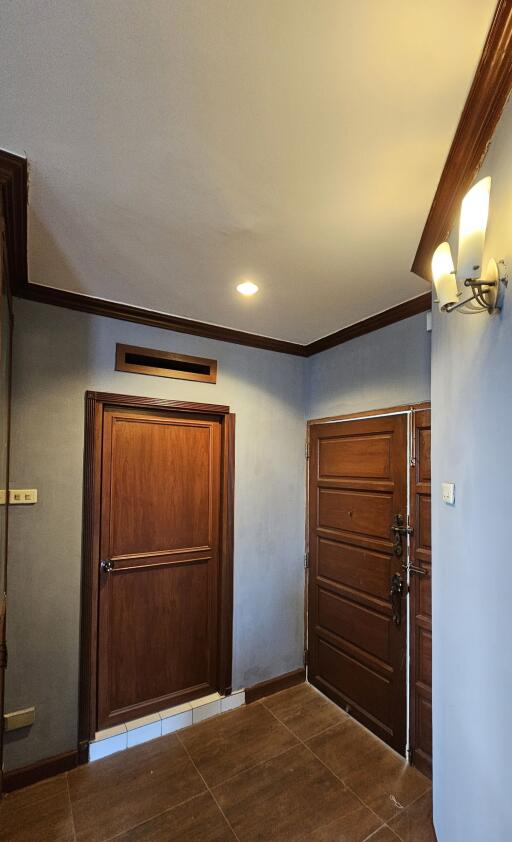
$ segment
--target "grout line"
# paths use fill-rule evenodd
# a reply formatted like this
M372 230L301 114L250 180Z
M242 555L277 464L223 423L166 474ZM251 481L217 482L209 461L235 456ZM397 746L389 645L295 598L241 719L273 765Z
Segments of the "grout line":
M74 842L76 842L77 838L75 822L74 818L73 805L71 797L70 789L69 784L69 775L66 771L66 785L69 804L72 822L73 834L74 838Z
M387 820L386 825L401 841L402 837L397 830L396 830L391 826L391 822L400 816L404 815L407 811L430 791L431 793L431 788L430 790L426 790L403 808L403 810L397 813L391 818ZM432 822L433 825L433 819Z
M386 823L384 819L380 816L356 793L346 784L345 780L335 773L314 751L307 743L295 734L285 723L281 721L273 711L267 708L277 720L281 724L302 743L302 744L313 756L317 760L325 767L327 771L335 777L344 787L347 790L367 809L383 824L377 829L381 829ZM308 737L308 739L313 739L313 737ZM352 720L352 716L348 718ZM330 726L334 728L338 726Z
M293 732L285 723L278 719L277 715L274 712L267 708L277 720L279 722L292 734L296 737L299 741L326 770L343 785L343 787L355 797L359 803L375 816L381 824L377 830L383 829L381 828L385 826L385 821L371 808L364 802L362 798L349 787L347 785L344 779L343 779L338 775L319 757L307 743L295 734ZM322 825L318 827L324 827L327 825ZM316 831L319 828L315 828Z
M172 806L143 820L128 828L118 832L114 836L110 836L103 842L111 842L111 840L117 839L134 830L141 827L157 818L162 816L206 794L204 790L199 792Z
M222 786L226 783L231 782L234 778L253 770L264 764L280 757L298 747L300 743L296 743L289 747L250 766L242 769L226 778L223 778L222 780L215 784L215 788L218 786Z
M187 754L194 768L202 780L205 786L228 826L232 832L237 842L241 842L233 827L219 803L212 790L207 783L204 777L195 763L187 747L178 735L180 733L176 731L176 735L181 745Z
M371 842L372 838L375 838L376 834L380 833L381 830L386 829L390 830L390 829L385 822L362 841L365 842ZM399 837L396 838L399 839Z

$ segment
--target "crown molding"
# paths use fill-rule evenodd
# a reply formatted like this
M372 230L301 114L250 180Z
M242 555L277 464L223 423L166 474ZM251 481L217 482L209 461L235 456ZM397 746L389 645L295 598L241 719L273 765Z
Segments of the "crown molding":
M461 202L472 183L479 169L512 88L512 0L499 0L493 18L466 102L449 151L412 266L412 272L432 283L431 258L436 246L447 239L455 221Z
M429 292L306 345L267 337L149 310L29 282L27 267L27 160L0 149L0 182L5 221L8 258L8 277L13 296L64 308L235 344L303 357L309 357L317 353L429 309L431 305Z
M305 346L305 356L311 356L351 340L423 312L430 310L432 305L432 296L430 291L379 313L317 340Z

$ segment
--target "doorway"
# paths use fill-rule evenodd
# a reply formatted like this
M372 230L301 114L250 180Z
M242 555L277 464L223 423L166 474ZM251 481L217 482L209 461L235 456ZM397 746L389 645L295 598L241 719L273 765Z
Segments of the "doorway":
M401 754L407 755L428 773L431 761L431 700L430 529L430 406L425 404L417 407L405 407L309 422L307 551L308 563L307 591L308 597L307 648L308 680Z
M157 400L87 392L84 503L84 538L82 608L82 668L80 698L80 754L82 759L95 732L214 692L230 693L231 685L234 420L229 407Z

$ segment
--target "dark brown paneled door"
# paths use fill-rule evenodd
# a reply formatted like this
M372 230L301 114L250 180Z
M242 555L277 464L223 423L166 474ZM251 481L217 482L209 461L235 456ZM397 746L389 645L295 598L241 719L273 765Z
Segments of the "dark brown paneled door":
M221 456L221 422L212 417L113 408L105 410L103 430L100 545L101 549L98 644L98 728L102 728L158 710L216 689L217 653Z
M414 457L411 469L411 522L414 529L411 541L410 596L411 630L411 727L410 737L412 762L424 773L431 776L432 770L432 628L431 595L431 425L430 409L414 413Z
M406 645L405 587L402 564L406 561L405 538L392 530L398 514L407 520L407 419L406 414L352 421L311 425L309 483L309 542L310 562L309 585L309 680L400 753L404 754L406 746L406 698L405 675Z

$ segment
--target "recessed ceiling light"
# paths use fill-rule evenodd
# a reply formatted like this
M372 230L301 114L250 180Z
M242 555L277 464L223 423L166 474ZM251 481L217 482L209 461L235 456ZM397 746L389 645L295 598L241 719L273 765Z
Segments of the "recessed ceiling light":
M252 296L258 292L259 288L256 284L250 281L245 281L245 282L238 284L236 288L239 293L245 296Z

